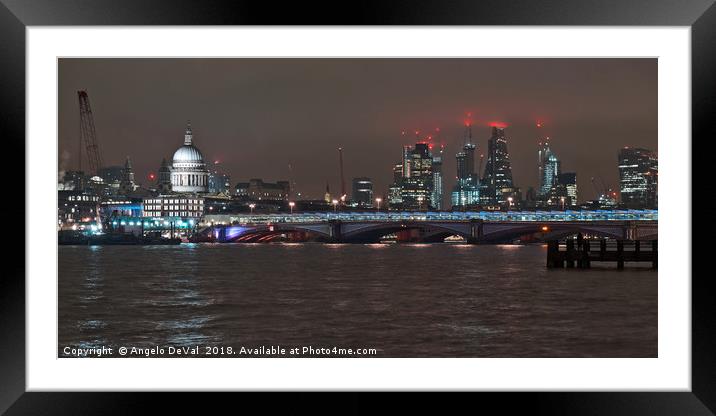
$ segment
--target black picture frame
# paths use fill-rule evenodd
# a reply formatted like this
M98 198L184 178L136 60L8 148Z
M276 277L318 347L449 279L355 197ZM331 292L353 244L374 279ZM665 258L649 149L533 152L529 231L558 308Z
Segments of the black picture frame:
M631 0L627 1L553 0L424 1L296 2L149 0L72 0L0 0L0 116L3 147L12 160L5 160L16 172L25 172L25 134L25 26L96 25L500 25L690 26L692 46L692 143L705 143L716 138L713 114L716 107L716 7L711 0ZM540 414L620 414L711 415L716 411L716 299L713 280L708 272L692 273L692 388L690 392L508 393L480 393L476 395L410 395L386 406L375 401L384 396L342 392L326 398L309 393L292 393L282 400L272 400L263 395L237 398L224 395L120 393L25 393L25 238L14 236L4 247L4 265L0 285L0 411L9 415L32 414L129 414L150 412L152 402L161 401L162 413L200 409L204 413L225 401L231 402L234 409L257 403L264 411L295 410L309 406L312 412L349 413L415 409L451 412L465 408L475 410L497 408L502 413L529 411ZM25 194L33 190L23 187L23 195L13 188L11 199L2 205L2 219L17 218L25 207ZM692 190L711 194L705 176L692 174ZM708 216L712 198L704 197L692 212L692 217ZM707 152L693 152L692 166L708 166ZM699 258L709 247L692 240L692 258Z

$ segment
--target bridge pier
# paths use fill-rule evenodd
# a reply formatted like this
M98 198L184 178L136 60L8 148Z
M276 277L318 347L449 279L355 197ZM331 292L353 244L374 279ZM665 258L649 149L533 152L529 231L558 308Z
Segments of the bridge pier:
M334 243L339 243L343 242L342 239L342 225L341 221L337 220L329 220L329 242Z

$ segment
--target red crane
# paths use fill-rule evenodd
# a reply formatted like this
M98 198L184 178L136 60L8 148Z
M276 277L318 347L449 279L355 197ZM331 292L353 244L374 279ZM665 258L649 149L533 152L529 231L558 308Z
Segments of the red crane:
M78 93L80 112L80 140L84 143L86 150L86 155L89 163L88 173L98 175L102 165L102 161L97 141L95 128L92 111L90 105L88 96L85 90L80 90Z

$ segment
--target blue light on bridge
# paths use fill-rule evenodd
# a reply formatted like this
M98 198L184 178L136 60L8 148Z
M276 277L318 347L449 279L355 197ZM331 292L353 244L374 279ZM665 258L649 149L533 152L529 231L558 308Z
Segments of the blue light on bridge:
M333 221L349 222L432 221L462 221L479 220L487 222L548 222L571 221L658 221L658 210L602 210L578 211L568 210L566 211L517 211L445 212L402 212L394 211L372 212L305 212L293 214L248 214L232 216L229 222L237 224L302 223L313 223Z
M232 240L239 237L240 236L250 229L250 228L243 227L239 226L231 226L226 229L226 239L228 240ZM218 234L217 237L218 239Z

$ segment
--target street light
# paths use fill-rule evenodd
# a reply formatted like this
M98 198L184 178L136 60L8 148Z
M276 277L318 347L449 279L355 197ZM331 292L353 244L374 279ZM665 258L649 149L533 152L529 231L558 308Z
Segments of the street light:
M293 209L295 205L295 202L289 202L290 211L291 215L293 213Z
M334 214L337 210L337 208L338 200L334 199L333 198L332 203L334 207Z
M250 210L250 212L252 215L255 207L255 204L249 204Z
M562 211L563 210L565 209L565 197L560 197Z
M511 206L512 208L513 202L513 196L512 198L511 196L507 198L508 204L508 210Z
M381 198L376 198L375 200L377 204L377 208L379 212L380 208L380 207L382 200Z

